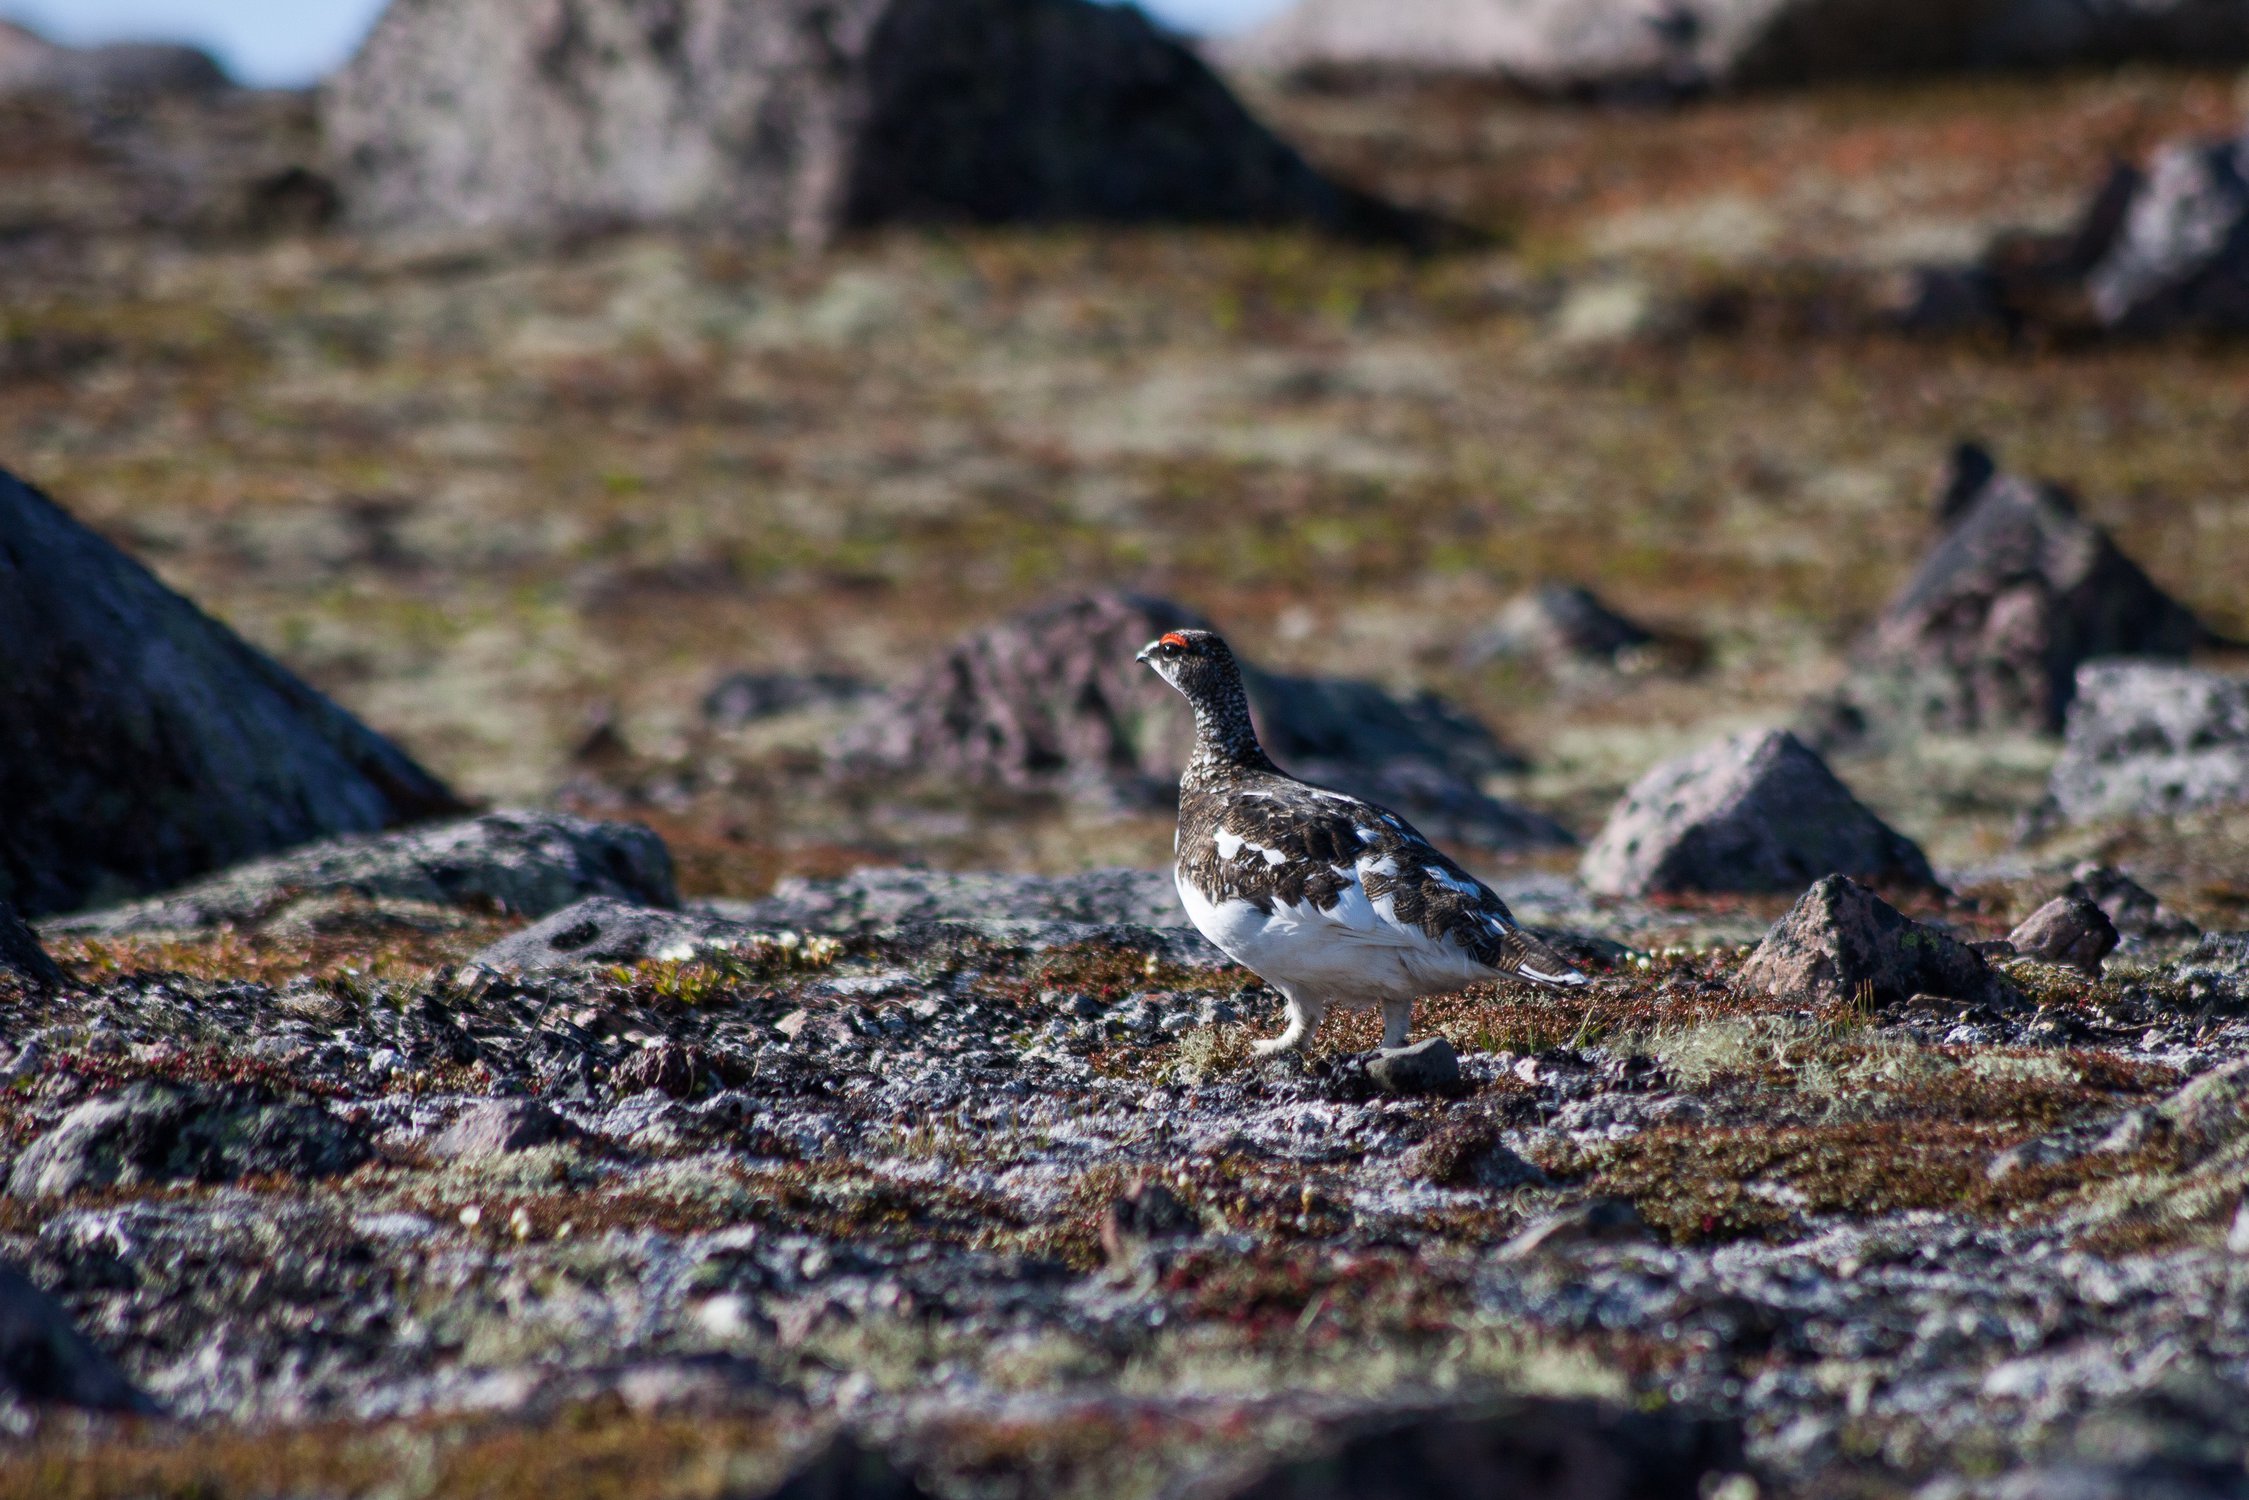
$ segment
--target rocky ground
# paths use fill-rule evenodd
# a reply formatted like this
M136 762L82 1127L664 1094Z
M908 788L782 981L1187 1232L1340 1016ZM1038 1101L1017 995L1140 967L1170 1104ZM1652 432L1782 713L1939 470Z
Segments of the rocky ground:
M1909 336L1876 316L1913 264L1974 261L2002 229L2064 229L2114 155L2237 120L2232 78L2130 72L1724 99L1664 113L1535 106L1464 87L1259 94L1258 108L1340 175L1494 231L1492 243L1426 259L1281 233L913 231L861 237L813 258L666 233L400 246L328 231L303 100L228 94L215 117L78 120L19 102L0 162L0 459L466 794L639 820L662 834L534 814L315 847L0 937L0 1495L760 1495L801 1468L794 1494L1336 1495L1338 1474L1474 1490L1537 1459L1588 1496L2207 1497L2249 1493L2247 1222L2249 719L2239 685L2179 664L2050 673L2028 715L1913 728L1819 717L1886 625L1907 661L1946 611L1883 611L1956 526L1957 437L1984 437L2011 475L2051 476L2195 627L2168 646L2237 672L2249 359L2237 342L2075 341L2030 329ZM1224 625L1276 691L1425 734L1438 803L1477 812L1460 852L1597 979L1566 1000L1499 988L1423 1005L1410 1057L1378 1056L1371 1017L1338 1017L1303 1064L1254 1062L1279 1002L1177 924L1154 730L1098 652L978 711L1097 700L1131 731L1052 765L1014 742L912 784L842 773L871 723L951 723L926 680L1025 656L974 627L1095 587L1160 594ZM1697 843L1659 861L1609 816L1622 807L1667 838L1785 824L1809 796L1861 846ZM2052 555L2093 556L2093 534L2009 480ZM2093 706L2052 734L2064 689Z

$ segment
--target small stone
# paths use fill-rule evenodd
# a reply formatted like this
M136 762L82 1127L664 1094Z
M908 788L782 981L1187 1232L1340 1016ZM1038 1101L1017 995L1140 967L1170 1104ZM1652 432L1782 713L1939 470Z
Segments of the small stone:
M1450 1122L1412 1152L1405 1163L1408 1176L1439 1187L1505 1190L1548 1182L1543 1171L1505 1145L1500 1125L1486 1115L1470 1114Z
M811 1019L810 1010L799 1008L790 1012L775 1023L775 1030L791 1041L797 1039Z
M1400 1095L1443 1092L1459 1087L1462 1076L1458 1055L1450 1042L1442 1036L1434 1036L1407 1047L1381 1050L1367 1065L1368 1074L1383 1090Z
M2102 908L2086 897L2065 895L2046 903L2009 934L2007 941L2019 955L2071 967L2097 978L2104 960L2120 941L2119 934Z
M573 1139L582 1132L548 1107L533 1100L509 1099L484 1102L471 1107L428 1143L430 1155L445 1160L471 1161L487 1159Z
M690 1098L700 1085L710 1061L701 1049L669 1040L660 1040L646 1047L618 1066L613 1079L619 1092L628 1093L652 1090L676 1099Z
M2249 1255L2249 1198L2245 1198L2237 1208L2230 1225L2226 1243L2229 1252L2238 1255Z

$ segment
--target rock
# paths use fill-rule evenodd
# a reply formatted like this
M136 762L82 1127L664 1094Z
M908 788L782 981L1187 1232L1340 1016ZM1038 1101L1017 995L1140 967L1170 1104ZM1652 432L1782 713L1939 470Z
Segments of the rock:
M2104 960L2121 939L2104 910L2088 898L2064 895L2045 904L2011 932L2007 940L2018 955L2073 967L2097 978Z
M1500 1125L1489 1117L1471 1113L1445 1125L1412 1153L1406 1165L1407 1176L1434 1186L1454 1188L1480 1188L1504 1191L1523 1186L1543 1185L1549 1180L1542 1170L1506 1146Z
M2124 872L2088 860L2075 868L2066 895L2088 899L2098 905L2123 939L2148 942L2187 941L2200 937L2202 931L2194 923L2172 911Z
M502 1099L475 1104L428 1142L428 1154L443 1160L475 1162L576 1139L582 1132L548 1107L534 1100Z
M2190 810L2249 802L2249 680L2184 666L2148 662L2091 662L2079 671L2063 749L2049 780L2048 796L2054 815L2073 824L2108 818L2169 816Z
M1448 1040L1440 1035L1405 1047L1379 1050L1367 1064L1368 1075L1380 1087L1389 1093L1405 1095L1449 1092L1460 1086L1462 1076L1458 1055Z
M376 829L459 810L458 799L406 756L177 594L38 492L0 470L0 640L0 786L0 896L31 917L174 885L212 869L327 835Z
M1448 1494L1545 1500L1695 1500L1722 1493L1717 1480L1740 1464L1740 1434L1728 1423L1674 1413L1643 1413L1620 1405L1537 1397L1512 1397L1488 1406L1395 1415L1362 1422L1339 1438L1327 1438L1309 1455L1274 1459L1262 1472L1207 1487L1198 1493L1212 1500L1405 1500Z
M879 1451L864 1447L847 1434L837 1435L796 1468L778 1487L766 1493L763 1500L930 1500L929 1493L906 1470Z
M12 979L36 988L51 988L64 983L64 976L44 950L36 934L27 927L7 903L0 900L0 979Z
M1775 925L1741 970L1737 983L1743 988L1823 1006L1870 1001L1876 1005L1895 1004L1923 993L1962 1003L2010 1004L2017 998L2011 986L1969 946L1935 929L1908 919L1857 882L1843 876L1829 876L1815 883Z
M1970 499L1947 496L1958 517L1853 653L1853 671L1840 696L1874 727L1906 732L2060 731L2075 691L2075 676L2087 659L2105 655L2181 656L2212 638L2191 612L2167 596L2096 527L2082 519L2067 491L1992 469Z
M595 895L666 907L678 904L670 855L659 836L639 824L594 821L556 812L511 809L463 821L374 835L352 835L325 840L231 869L153 899L50 921L48 931L107 936L150 931L262 925L302 909L313 898L347 897L543 916L575 901Z
M1144 807L1169 805L1192 744L1192 723L1162 681L1133 660L1138 649L1165 631L1207 624L1181 605L1137 595L1108 592L1034 609L970 634L889 697L835 747L838 767L860 775L915 775L1011 791L1070 795L1079 800ZM1522 765L1478 723L1429 694L1401 699L1365 682L1280 676L1244 667L1254 715L1266 749L1285 767L1308 780L1371 798L1411 818L1432 836L1504 848L1567 845L1571 836L1551 821L1485 796L1478 778Z
M840 709L858 706L875 696L878 690L859 679L835 673L808 674L736 672L721 680L704 698L702 708L705 721L718 729L736 729L774 717L815 709Z
M872 937L893 934L906 924L922 922L968 922L999 916L1015 921L1181 928L1189 924L1169 870L1108 869L1055 877L871 867L835 879L784 878L769 897L754 902L711 904L733 919L763 930L791 930L845 937Z
M10 1262L0 1261L0 1392L28 1405L58 1405L113 1413L154 1414L159 1408L105 1355L86 1340L59 1305Z
M1653 1233L1635 1205L1624 1199L1597 1198L1536 1220L1508 1240L1497 1253L1502 1261L1520 1261L1551 1251L1586 1246L1649 1242Z
M2115 233L2083 280L2094 318L2111 331L2145 336L2189 329L2208 332L2249 332L2249 132L2223 140L2167 143L2156 151L2143 174L2130 184Z
M1491 627L1470 639L1461 656L1470 666L1499 658L1524 658L1555 668L1582 666L1625 668L1634 665L1657 640L1652 631L1617 613L1585 587L1547 583L1511 601Z
M643 1048L618 1066L613 1075L613 1081L619 1093L654 1091L675 1099L691 1098L700 1086L709 1068L709 1059L700 1049L661 1039Z
M2249 1132L2249 1059L2237 1059L2200 1076L2156 1106L2155 1114L2169 1129L2185 1164L2191 1166L2211 1158Z
M559 11L499 0L394 0L351 62L324 87L321 119L351 220L382 230L566 231L606 223L678 223L819 243L843 228L894 221L1187 220L1312 224L1351 234L1410 239L1424 232L1417 220L1324 178L1254 120L1198 59L1134 10L1068 0L688 0L651 9L622 0L585 0Z
M177 1181L220 1183L251 1175L278 1174L301 1178L333 1177L368 1160L372 1152L358 1130L324 1109L251 1088L202 1089L141 1082L96 1097L74 1108L21 1153L9 1174L8 1191L14 1198L32 1200L62 1196L85 1188L142 1186Z
M1144 1178L1109 1203L1100 1224L1100 1241L1111 1266L1120 1268L1134 1263L1155 1242L1193 1237L1201 1228L1200 1218L1160 1181Z
M2129 0L1919 0L1871 8L1844 0L1395 0L1299 0L1291 9L1213 51L1229 69L1302 74L1487 74L1542 93L1672 97L1715 88L1793 86L1832 79L1936 70L2080 66L2141 58L2208 61L2249 59L2249 14L2239 0L2201 0L2151 5Z
M1579 874L1588 888L1600 894L1631 895L1693 891L1766 891L1794 889L1829 872L1921 886L1936 882L1922 851L1860 804L1813 750L1785 730L1738 735L1655 767L1629 790L1583 858Z
M152 96L171 94L206 94L228 87L228 76L211 55L197 48L174 44L127 42L80 48L57 45L16 24L0 20L0 100L52 94L83 102L144 102Z

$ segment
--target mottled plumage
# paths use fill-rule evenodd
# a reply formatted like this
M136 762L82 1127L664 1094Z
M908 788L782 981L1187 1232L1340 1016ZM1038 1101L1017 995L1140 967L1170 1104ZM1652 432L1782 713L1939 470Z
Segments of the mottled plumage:
M1196 715L1197 744L1181 788L1175 881L1190 918L1213 944L1272 984L1288 1002L1291 1023L1282 1037L1258 1046L1264 1051L1297 1048L1309 1040L1329 1006L1384 1008L1386 1047L1404 1044L1414 999L1508 976L1556 986L1584 984L1584 976L1517 925L1504 902L1394 813L1351 796L1306 785L1279 770L1258 745L1237 663L1223 641L1208 631L1171 631L1139 655L1187 698Z

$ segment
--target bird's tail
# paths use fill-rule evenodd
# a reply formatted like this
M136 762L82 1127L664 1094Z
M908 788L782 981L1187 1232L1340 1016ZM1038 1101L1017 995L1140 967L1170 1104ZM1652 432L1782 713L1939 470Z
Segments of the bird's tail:
M1547 987L1570 988L1587 985L1589 978L1543 941L1520 929L1509 933L1506 970L1527 981Z

